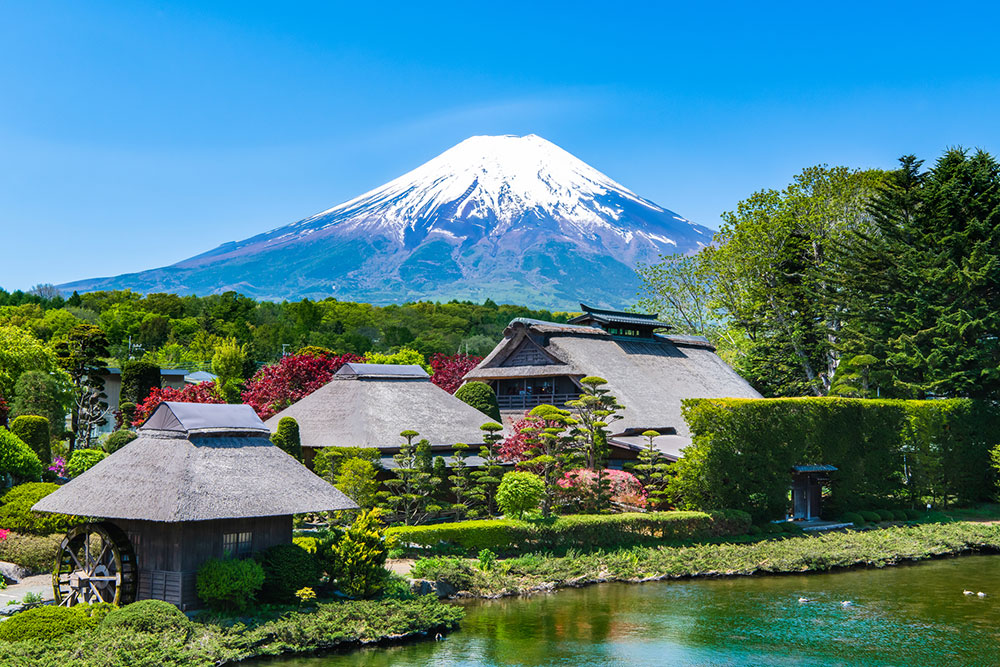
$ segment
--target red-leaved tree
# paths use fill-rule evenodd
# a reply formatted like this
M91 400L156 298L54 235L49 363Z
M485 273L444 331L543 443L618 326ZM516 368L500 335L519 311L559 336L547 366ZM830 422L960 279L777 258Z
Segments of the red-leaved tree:
M433 383L452 394L461 386L464 376L482 361L482 357L464 354L446 355L442 353L435 353L429 358L429 363L432 369L431 379Z
M541 419L532 417L525 412L525 416L513 424L512 434L501 442L498 450L502 459L509 462L520 462L533 458L525 453L532 446L529 441L529 433L525 433L525 429L535 429L534 433L548 427L553 427L558 425Z
M266 420L278 412L316 390L331 380L334 373L347 363L362 361L362 357L350 353L337 356L327 356L307 354L297 354L284 356L278 362L263 367L246 383L242 396L243 402L250 405L262 419Z
M216 390L216 384L213 380L198 384L188 385L180 389L169 387L154 387L147 398L137 406L132 423L135 427L141 425L157 406L163 402L178 402L197 403L220 404L225 402L218 394Z

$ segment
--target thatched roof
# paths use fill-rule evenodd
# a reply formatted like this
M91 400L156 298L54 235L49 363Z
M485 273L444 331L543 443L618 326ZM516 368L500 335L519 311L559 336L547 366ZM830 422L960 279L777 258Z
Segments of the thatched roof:
M377 369L358 368L372 365L352 364L349 372L338 372L329 383L264 422L273 432L282 417L293 417L299 425L301 442L304 447L349 446L397 449L403 440L399 434L405 430L416 430L433 445L482 444L481 424L489 422L490 418L432 383L420 367L396 366L381 366ZM408 369L418 368L420 374Z
M649 338L622 339L596 328L521 320L514 320L506 330L504 340L474 369L465 376L465 380L491 381L512 378L545 377L564 375L576 380L589 375L602 377L608 381L607 387L626 408L622 414L624 418L610 425L614 434L623 436L617 444L631 448L639 447L646 439L637 436L642 430L672 427L676 432L658 436L654 442L659 449L669 456L676 456L690 441L690 432L681 415L681 400L688 398L716 398L720 397L759 398L760 394L715 354L714 349L706 339L694 336L656 335ZM540 346L556 363L544 365L517 365L511 363L515 353L526 340Z
M249 406L187 404L169 402L160 404L139 430L139 437L37 503L32 509L39 511L108 518L173 522L274 516L356 508L353 501L269 441L267 428Z

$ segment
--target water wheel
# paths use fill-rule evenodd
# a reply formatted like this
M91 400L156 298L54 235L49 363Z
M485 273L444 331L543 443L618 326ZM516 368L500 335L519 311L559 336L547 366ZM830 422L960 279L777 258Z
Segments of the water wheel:
M71 529L61 543L53 574L53 586L56 604L63 606L72 606L80 602L94 603L105 602L120 606L135 601L138 576L134 551L128 538L123 531L110 522L84 524Z

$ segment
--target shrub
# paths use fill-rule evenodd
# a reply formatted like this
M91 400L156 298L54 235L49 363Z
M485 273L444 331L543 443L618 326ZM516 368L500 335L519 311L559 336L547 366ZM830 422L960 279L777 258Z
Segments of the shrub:
M265 574L261 595L264 600L276 602L295 602L295 591L305 587L312 587L317 584L319 573L315 557L297 545L293 544L279 544L269 548L257 556Z
M466 561L458 558L439 557L419 559L410 570L413 577L444 583L452 587L457 591L465 591L471 589L476 579L476 570Z
M496 394L490 386L483 382L473 381L464 384L455 391L454 396L487 416L495 422L501 422L501 417Z
M120 403L118 413L118 421L116 421L116 428L121 429L123 426L130 425L135 421L135 415L137 411L137 403L127 401Z
M212 609L223 611L242 611L253 604L264 582L265 574L261 564L252 559L235 560L231 559L213 559L208 561L199 568L196 578L196 588L198 597Z
M907 520L919 520L923 515L922 511L915 509L908 508L904 510Z
M155 633L160 633L171 630L179 630L187 627L192 623L185 614L172 604L161 600L141 600L106 614L100 624L101 629L118 630L128 630Z
M107 453L112 454L139 437L135 432L124 429L111 433L104 442L104 448Z
M761 535L763 531L760 526L755 525L751 525L749 529L748 534L753 536L757 536Z
M877 513L882 521L891 521L895 518L893 510L883 509L875 510L875 513Z
M781 525L774 523L767 523L762 526L762 532L767 535L772 535L779 534L783 532Z
M42 535L65 531L72 526L84 523L85 519L68 515L34 512L30 508L40 500L59 488L58 484L37 482L19 485L11 489L0 498L0 526L18 532Z
M362 508L372 508L375 504L376 494L378 490L377 471L375 467L370 461L359 458L352 458L344 461L340 464L338 473L335 479L335 487L345 494Z
M50 435L49 420L42 416L32 415L23 415L14 418L10 423L10 431L28 445L45 466L51 461Z
M26 610L17 614L0 624L0 640L7 641L38 640L47 640L73 633L92 626L92 621L84 609L77 607L42 606Z
M860 514L853 512L847 512L842 515L840 521L846 523L851 523L857 526L862 526L865 522L864 518Z
M84 448L75 450L71 455L69 460L66 465L66 472L69 477L73 478L82 474L94 466L108 456L107 452L95 449Z
M0 428L0 475L9 474L14 478L15 482L26 481L39 481L43 467L39 458L22 440L8 430Z
M863 511L858 512L861 516L866 522L877 523L881 522L882 518L877 512L873 511Z
M506 474L502 477L496 493L496 504L505 515L521 518L527 512L537 509L545 492L545 482L534 473L514 471Z
M291 417L282 417L279 421L276 432L271 437L271 442L290 455L302 462L303 458L299 427L296 420Z
M470 521L432 525L392 527L386 531L402 545L412 545L417 548L443 550L474 555L484 548L499 553L513 553L529 550L556 550L574 548L614 548L669 541L681 541L747 533L751 524L749 514L737 511L720 511L711 513L693 512L669 512L625 513L613 515L572 515L537 521L516 521L511 519Z
M0 560L14 563L29 570L33 573L51 572L62 539L62 535L39 536L10 532L4 540L0 540Z
M801 534L804 532L801 526L795 523L796 522L787 521L780 524L783 533L794 534Z
M368 598L377 596L383 589L386 584L388 571L384 567L387 555L387 538L382 527L380 510L372 509L361 513L346 531L339 543L332 547L336 571L331 572L342 592L354 598Z

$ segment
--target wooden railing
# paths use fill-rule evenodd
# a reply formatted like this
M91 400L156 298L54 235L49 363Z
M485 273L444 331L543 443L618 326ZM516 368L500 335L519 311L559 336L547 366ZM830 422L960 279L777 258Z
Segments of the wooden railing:
M549 404L561 407L568 401L579 398L578 394L566 393L555 394L549 393L540 393L537 394L501 395L497 397L498 405L501 410L527 410L542 404Z

